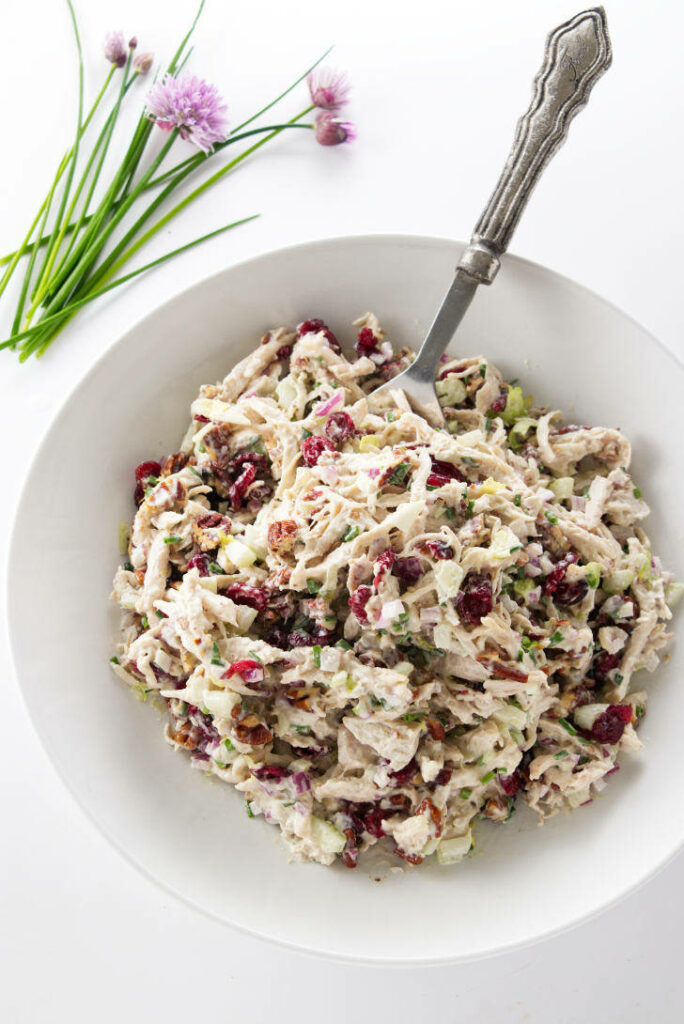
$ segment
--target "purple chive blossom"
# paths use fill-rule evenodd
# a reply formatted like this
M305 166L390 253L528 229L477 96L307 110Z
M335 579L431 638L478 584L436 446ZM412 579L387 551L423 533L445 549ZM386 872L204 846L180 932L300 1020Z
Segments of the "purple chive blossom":
M137 54L133 60L133 71L139 75L146 75L150 70L154 61L154 55L151 53L146 52Z
M353 141L356 137L356 128L351 122L341 120L329 111L322 111L316 119L315 137L318 143L325 146L332 146Z
M310 73L307 80L312 102L316 107L327 110L337 111L346 103L350 87L346 74L330 70L321 70Z
M206 153L212 152L215 144L224 141L228 135L227 107L223 104L216 87L193 75L185 75L175 78L167 74L162 80L154 85L147 95L147 115L164 131L178 130L181 138L191 142Z
M104 54L107 60L116 66L121 67L125 65L128 57L128 50L126 46L123 33L111 31L106 34L104 45Z

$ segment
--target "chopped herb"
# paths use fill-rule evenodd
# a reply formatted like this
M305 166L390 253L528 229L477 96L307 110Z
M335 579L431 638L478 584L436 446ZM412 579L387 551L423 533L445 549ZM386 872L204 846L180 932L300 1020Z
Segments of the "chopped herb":
M624 676L620 673L616 673L614 677L614 680L617 685L619 685L623 682Z
M521 495L520 493L516 493L514 497L514 505L518 507L521 507Z
M190 466L191 471L201 480L203 481L203 476L201 472L197 470L194 466Z
M403 721L408 723L418 721L423 717L421 713L409 713L402 716Z
M470 519L473 517L474 501L473 499L467 501L467 508L465 514L465 519Z
M321 668L321 645L314 645L312 649L314 663L317 668Z
M465 464L470 467L478 467L479 463L471 457L467 456L463 456L461 460Z
M556 514L550 510L546 510L544 514L548 522L554 525L558 523L558 518Z
M642 718L645 714L645 709L642 705L638 704L634 708L635 714L638 719Z
M640 489L638 488L634 488L633 493L635 497L635 498L640 499L642 498L642 493Z
M304 725L295 725L294 728L297 733L304 735L311 735L311 727Z
M215 640L212 645L212 651L211 664L214 665L222 666L225 664L221 658L218 644Z
M312 432L305 428L302 428L301 435L301 439L305 439L312 436Z
M438 485L434 485L426 484L426 490L429 491L433 491L437 489L438 489Z
M295 802L296 801L292 801L288 802L284 802L283 804L283 807L289 807L294 806Z
M254 818L254 814L251 808L249 800L245 800L245 804L247 816L250 818Z
M309 593L313 595L319 592L322 586L322 582L316 580L311 578L306 578L306 586Z
M232 741L227 737L222 741L227 751L231 751L235 750L234 743L233 745Z
M141 619L141 624L143 628L143 630L148 630L149 628L149 622L147 616L143 615Z
M491 770L481 777L481 783L485 784L492 780L495 776L495 771Z
M350 644L344 639L341 639L336 642L335 646L341 649L346 650L351 650L352 648Z
M198 451L201 453L206 453L206 449L204 445L201 442L198 446Z
M589 499L590 495L589 494L589 488L585 488L585 489L583 492L583 496L585 499Z
M484 763L484 755L480 755L477 760L476 763L477 766L482 766Z
M389 478L389 483L397 486L401 485L404 481L411 468L409 463L400 463L394 470Z
M485 363L481 363L479 369L480 375L481 377L485 377L487 368L487 364Z
M460 791L459 795L462 799L467 800L471 796L472 792L471 788L464 787Z
M119 659L115 656L113 656L109 659L112 664L118 665L120 664Z
M516 810L515 797L507 797L508 807L508 813L505 819L504 818L504 823L510 820Z
M529 651L532 645L532 642L529 636L523 635L521 639L521 646L524 651Z
M456 514L455 510L450 507L444 507L444 514L447 519L452 520L455 518Z
M183 538L179 536L170 536L164 538L164 543L168 545L179 543L182 543Z
M130 561L125 561L122 566L122 568L126 571L133 572L134 568Z
M558 645L564 638L563 633L557 630L549 637L548 646L552 647Z
M517 551L522 549L522 545L516 545L518 546L511 547L509 551L509 553L513 553Z
M352 540L356 538L360 533L360 529L357 525L353 525L348 527L343 536L342 539L343 542L347 542Z
M158 618L162 619L166 617L164 613L156 609L155 608L155 613Z
M578 766L582 766L590 761L590 758L585 755L581 755L579 758L578 763L577 761Z
M227 763L219 761L215 761L215 765L219 768L221 769L225 769L229 767Z
M570 735L575 736L578 734L576 729L567 719L563 718L559 718L558 722Z
M563 759L569 756L567 750L562 750L554 754L554 758L558 760Z
M519 377L518 379L517 377L512 379L508 382L511 387L516 386L519 382Z
M224 574L224 569L215 561L211 561L209 565L210 572L213 574L220 575Z
M394 411L391 410L387 412L386 417L386 421L390 423L395 421L396 419L396 415Z

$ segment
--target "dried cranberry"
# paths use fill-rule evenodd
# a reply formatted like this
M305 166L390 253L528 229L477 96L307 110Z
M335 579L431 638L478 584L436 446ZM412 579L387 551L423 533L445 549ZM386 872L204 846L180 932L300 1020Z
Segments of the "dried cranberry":
M193 420L200 423L208 423L210 422L209 418L201 414L197 414L193 416Z
M368 620L365 608L368 601L372 594L372 588L364 585L359 587L349 595L349 606L351 610L361 624L366 624Z
M461 372L465 369L465 364L460 364L457 366L448 368L443 370L440 374L438 379L441 380L445 379L449 375Z
M373 353L378 351L379 338L378 340L371 329L367 327L364 327L359 330L357 341L355 345L355 351L359 357L365 356L368 357Z
M580 580L573 582L561 582L558 586L555 593L554 600L557 604L568 606L582 601L586 595L589 587L585 581Z
M232 663L221 678L230 678L236 674L240 675L245 683L259 682L263 680L264 676L264 669L262 664L252 659L243 659Z
M282 360L287 359L291 355L292 349L292 345L284 345L279 348L276 353L276 358Z
M383 811L377 804L363 814L363 824L366 831L373 837L380 839L386 834L382 826L384 818L391 812Z
M453 480L464 481L465 477L452 463L442 460L433 459L431 461L431 472L426 481L428 486L437 487L443 486Z
M154 461L145 461L137 466L135 470L135 479L140 482L147 480L150 476L157 477L161 476L161 463Z
M134 492L134 500L136 505L140 505L144 499L144 492L145 488L141 482L137 482Z
M288 632L280 627L273 627L264 637L265 641L272 646L273 646L283 650L288 650Z
M204 553L197 553L190 558L187 564L187 571L197 567L200 577L206 577L212 574L209 567L210 558Z
M568 566L576 562L578 556L573 552L568 552L554 567L545 579L544 586L544 594L547 596L553 596L564 579Z
M454 552L452 547L442 540L434 540L426 542L426 546L435 559L446 560L453 558Z
M496 415L504 411L507 403L508 388L501 390L498 396L490 407L489 412Z
M411 780L418 770L415 758L413 758L402 768L388 773L389 778L393 780L395 787L404 786Z
M473 625L479 624L482 618L491 612L493 605L493 597L491 580L483 574L470 573L466 578L459 593L455 599L455 605L462 619L467 623Z
M252 775L259 780L269 779L278 780L288 777L289 773L285 768L275 765L262 765L259 767L252 770Z
M498 775L498 780L505 794L509 797L514 797L519 790L521 783L521 779L517 770L512 773L507 775L501 774Z
M598 715L593 724L591 732L592 738L601 743L614 744L618 742L622 736L626 725L632 720L633 711L631 705L610 705L605 711Z
M618 667L621 659L619 653L610 653L607 651L601 651L593 660L591 668L591 673L598 682L605 683L608 679L609 673Z
M391 573L397 577L408 586L416 583L423 573L419 557L410 556L408 557L399 557L395 558Z
M325 428L327 437L334 445L339 446L346 440L357 432L354 422L350 415L342 410L331 414L327 419Z
M433 787L446 785L450 782L453 770L452 768L444 767L439 771L432 784Z
M257 472L256 465L252 462L245 462L242 471L236 480L230 487L228 493L229 501L233 509L238 510L241 508L243 498L249 487L255 480Z
M339 353L341 349L338 341L334 334L330 331L324 321L319 318L313 318L298 325L297 331L300 338L308 334L323 333L328 343L333 350Z
M316 638L310 634L302 630L292 630L287 635L287 642L290 648L312 646L318 642Z
M256 482L250 489L247 498L247 502L246 506L249 511L256 512L270 499L273 490L272 486L265 482Z
M392 549L385 549L376 559L374 565L374 573L373 586L377 589L383 577L386 570L392 568L396 557Z
M262 613L266 607L268 599L268 595L265 589L241 583L232 583L222 592L237 604L246 605L255 609Z
M265 472L269 466L269 461L268 456L261 452L249 451L240 451L229 457L227 464L227 468L233 473L237 472L241 466L247 463L253 464L258 472Z
M324 451L335 451L334 445L327 439L317 435L313 435L304 439L301 446L302 457L307 466L312 467L316 465Z

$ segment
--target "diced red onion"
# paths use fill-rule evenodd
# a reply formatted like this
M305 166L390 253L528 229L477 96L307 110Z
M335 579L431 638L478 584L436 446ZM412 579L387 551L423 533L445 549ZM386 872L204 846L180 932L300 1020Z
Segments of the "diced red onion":
M435 625L441 622L442 612L439 606L434 606L427 608L422 608L420 611L420 621L423 623Z
M342 391L339 390L329 398L321 403L313 410L314 414L318 419L326 416L338 405L344 403L344 396Z
M302 793L310 790L310 779L308 773L304 771L300 771L293 774L291 778L297 793Z

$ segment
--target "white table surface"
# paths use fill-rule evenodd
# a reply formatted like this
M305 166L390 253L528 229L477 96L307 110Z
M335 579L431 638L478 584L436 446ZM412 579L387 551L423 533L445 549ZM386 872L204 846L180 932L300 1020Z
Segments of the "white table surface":
M8 1022L137 1020L242 1020L411 1021L434 1017L449 1022L673 1022L681 1019L684 980L671 930L682 911L684 860L681 856L638 892L589 923L535 947L473 964L397 972L314 960L234 933L175 901L132 869L87 822L53 771L28 721L4 638L0 645L2 689L0 896L0 1013ZM261 211L262 219L176 261L102 302L72 325L41 363L18 366L12 356L0 352L0 425L4 464L0 517L3 571L17 497L33 453L58 407L101 352L143 314L214 269L285 244L332 235L374 232L408 232L465 237L480 211L508 149L515 120L526 105L546 31L573 12L572 0L493 0L475 5L461 0L349 0L345 3L210 0L195 37L193 69L221 86L236 121L294 77L331 42L337 43L334 61L351 73L359 138L355 146L325 151L306 136L281 140L223 183L153 243L153 256L236 216ZM515 252L573 277L614 301L684 357L679 255L684 221L681 201L682 125L681 48L684 8L667 0L612 0L608 5L615 54L613 67L573 127L569 144L550 166L514 239ZM7 252L22 233L74 120L75 82L73 51L64 4L50 0L25 0L2 8L3 159L0 168L0 249ZM98 43L109 26L138 34L142 47L168 55L194 9L194 0L78 0L90 88L102 75ZM88 473L78 462L65 465L65 472ZM11 314L0 306L3 335Z

